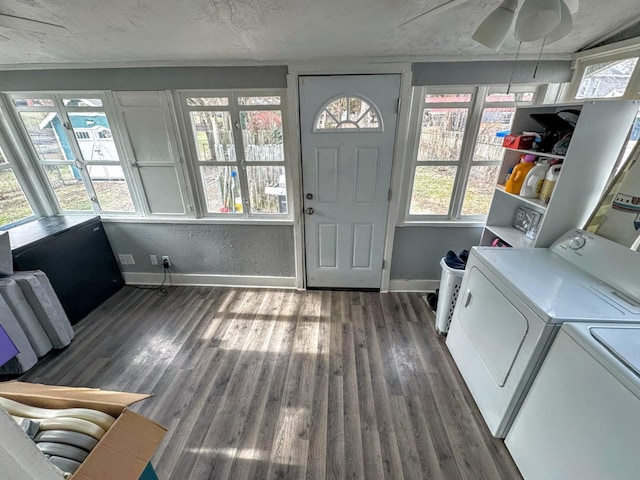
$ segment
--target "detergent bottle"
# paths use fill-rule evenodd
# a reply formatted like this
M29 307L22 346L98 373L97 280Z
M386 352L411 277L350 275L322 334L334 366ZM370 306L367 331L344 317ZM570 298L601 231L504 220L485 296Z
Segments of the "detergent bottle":
M562 166L561 164L556 164L551 167L546 174L539 196L540 200L548 203L555 187L558 179L560 175Z
M528 172L522 185L520 192L520 197L533 198L537 198L539 194L547 172L550 167L548 158L540 158L536 165Z
M514 167L510 176L505 185L505 190L506 192L518 195L524 182L525 178L528 173L534 166L535 155L528 154L521 156L521 162Z

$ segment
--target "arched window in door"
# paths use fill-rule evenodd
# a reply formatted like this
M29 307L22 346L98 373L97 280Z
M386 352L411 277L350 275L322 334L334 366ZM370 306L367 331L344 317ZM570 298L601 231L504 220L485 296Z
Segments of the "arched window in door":
M351 130L362 131L374 131L379 132L383 131L381 117L377 108L372 102L355 94L332 99L322 107L316 117L314 124L314 132L333 132L340 131L347 132Z

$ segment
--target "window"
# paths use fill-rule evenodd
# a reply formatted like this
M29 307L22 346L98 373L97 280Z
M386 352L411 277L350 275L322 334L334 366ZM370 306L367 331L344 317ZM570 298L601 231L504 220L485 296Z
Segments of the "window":
M183 92L179 95L184 115L185 124L191 139L189 146L192 151L194 173L198 180L203 214L214 216L262 217L287 215L288 211L286 184L284 126L283 112L285 108L283 95L260 92L250 95L245 92L216 92L196 94Z
M319 132L328 131L332 132L341 131L344 129L356 129L362 131L381 131L380 116L375 106L362 97L352 96L348 97L342 97L331 101L321 109L316 118L315 122L314 131Z
M417 131L413 171L407 208L406 220L450 220L483 218L489 210L502 157L502 136L509 131L516 106L532 103L535 97L535 87L517 86L506 93L506 87L470 87L466 88L446 87L427 87L419 89L421 93L416 104L418 112L412 120Z
M103 98L70 98L53 95L29 98L13 95L12 100L25 132L31 142L36 158L45 175L61 211L95 211L99 213L132 213L136 211L105 108Z
M640 50L636 44L625 43L621 43L582 52L576 54L575 71L572 81L563 90L562 97L563 101L573 102L577 100L601 98L616 98L635 99L640 98Z
M638 57L634 57L625 59L593 64L585 66L583 74L574 99L597 98L615 98L624 96L635 69L638 62Z
M10 164L1 147L0 148L0 226L10 225L33 216L34 213L17 178Z

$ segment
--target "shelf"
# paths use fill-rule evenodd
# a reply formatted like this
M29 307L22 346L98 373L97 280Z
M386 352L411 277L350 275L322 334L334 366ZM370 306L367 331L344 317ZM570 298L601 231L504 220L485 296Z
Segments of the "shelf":
M559 159L565 159L565 156L550 153L531 150L517 149L506 147L502 147L508 150L518 152L526 154L531 154L540 157Z
M523 232L513 227L508 227L492 226L486 225L486 229L490 231L505 242L515 248L534 248L534 240L527 238Z
M513 194L506 191L504 185L496 185L496 190L507 196L512 197L529 205L545 210L547 209L547 204L543 201L538 198L528 198Z

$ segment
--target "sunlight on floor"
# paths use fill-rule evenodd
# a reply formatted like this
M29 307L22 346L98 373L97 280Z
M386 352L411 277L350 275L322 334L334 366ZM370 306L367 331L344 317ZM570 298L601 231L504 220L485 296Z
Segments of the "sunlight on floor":
M221 448L215 449L202 447L204 448L187 448L186 451L190 453L195 453L200 455L215 456L222 455L231 458L238 458L244 460L259 460L263 461L269 459L269 452L263 450L236 448Z

